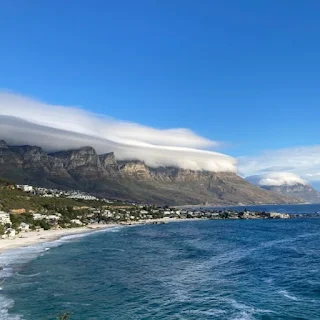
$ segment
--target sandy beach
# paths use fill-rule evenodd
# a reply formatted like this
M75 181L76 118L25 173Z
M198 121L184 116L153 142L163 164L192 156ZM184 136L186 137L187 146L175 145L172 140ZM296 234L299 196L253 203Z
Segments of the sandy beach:
M0 254L6 250L21 247L29 246L43 242L48 242L56 240L64 236L69 235L81 233L85 233L92 232L96 230L100 230L114 227L120 225L116 224L93 224L85 227L73 228L68 229L50 230L43 230L39 232L37 231L21 232L15 237L11 239L0 239Z
M164 219L143 220L135 222L116 224L91 224L87 226L67 229L48 230L21 232L12 239L0 239L0 254L7 250L16 248L29 246L44 242L48 242L56 240L68 235L83 233L89 233L95 231L116 227L123 226L128 226L148 224L159 223L159 222L164 223L178 221L183 221L183 219L178 219L162 218Z

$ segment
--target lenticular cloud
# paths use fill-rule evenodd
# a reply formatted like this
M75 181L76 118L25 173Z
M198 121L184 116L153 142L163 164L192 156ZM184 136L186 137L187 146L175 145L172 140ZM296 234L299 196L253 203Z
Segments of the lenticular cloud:
M298 176L292 173L286 172L271 172L273 173L268 173L263 175L251 177L247 178L249 181L260 186L281 186L286 185L290 186L298 184L301 184L306 185L307 183L306 181L302 179Z
M119 121L103 116L99 116L78 108L46 104L29 98L9 93L0 93L0 139L6 140L10 144L29 144L41 146L48 151L55 151L65 149L76 148L89 145L95 148L99 154L114 151L118 160L140 160L145 161L147 165L155 167L164 166L175 166L192 170L229 171L236 172L235 159L223 154L202 149L216 147L218 143L197 135L188 129L168 129L164 130L156 129L134 123Z

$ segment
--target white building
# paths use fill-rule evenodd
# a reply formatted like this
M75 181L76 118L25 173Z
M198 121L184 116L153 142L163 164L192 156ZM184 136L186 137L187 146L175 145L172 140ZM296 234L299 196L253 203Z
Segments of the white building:
M49 215L44 217L47 218L45 219L52 221L57 221L61 218L57 215Z
M34 213L33 215L33 219L36 220L41 220L47 217L45 216L47 215L44 215L40 213Z
M55 196L52 194L43 194L42 197L52 198Z
M4 236L3 234L2 238L14 238L16 234L16 230L11 228L10 228L6 230Z
M286 213L279 213L275 212L271 212L267 215L271 218L280 219L289 219L290 217L290 215Z
M106 210L103 212L103 216L110 218L114 217L113 216L113 214L110 210Z
M74 224L76 224L81 226L84 224L78 219L72 219L70 222Z
M33 186L25 185L17 185L17 188L20 189L25 192L32 192L33 190Z
M0 211L0 224L3 225L7 224L11 224L10 214L2 211Z
M22 222L20 225L19 229L22 231L26 231L25 232L29 231L30 227L29 224Z

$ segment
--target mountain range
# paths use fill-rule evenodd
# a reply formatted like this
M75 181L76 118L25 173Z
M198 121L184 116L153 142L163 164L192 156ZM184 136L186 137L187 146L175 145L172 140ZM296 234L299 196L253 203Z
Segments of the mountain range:
M21 183L53 188L82 190L97 195L111 198L139 202L165 205L201 204L224 205L233 204L286 203L297 202L296 199L281 195L262 189L251 184L232 172L193 171L174 167L160 167L156 168L148 167L144 162L136 160L124 161L117 161L113 152L99 155L92 147L84 147L77 149L47 153L41 147L25 145L21 146L9 146L5 141L0 140L0 177L10 179L17 183Z
M298 199L302 202L315 203L320 203L320 192L316 190L308 183L299 178L297 181L293 181L287 182L283 181L282 183L266 184L263 183L264 180L259 176L253 176L245 178L247 181L255 185L256 185L265 190L271 191L278 194Z

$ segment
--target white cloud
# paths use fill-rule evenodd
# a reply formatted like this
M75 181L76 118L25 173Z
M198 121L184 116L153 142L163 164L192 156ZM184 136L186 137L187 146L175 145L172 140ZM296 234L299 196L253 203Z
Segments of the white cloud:
M14 94L3 92L0 95L0 139L6 140L10 144L27 144L38 145L49 151L75 148L87 145L94 147L98 153L102 153L114 151L116 156L119 160L136 159L145 161L148 165L156 167L164 165L176 166L187 169L198 170L225 171L236 171L236 160L226 155L211 151L203 150L204 148L215 147L219 145L218 143L197 135L190 130L181 128L161 130L133 123L115 120L104 116L99 116L79 108L62 106L52 105Z
M299 176L308 181L316 181L320 180L320 145L313 146L307 146L265 151L256 156L250 157L239 157L238 160L239 171L245 176L258 175L264 174L270 172L289 172Z
M306 181L302 179L298 176L292 173L286 172L272 172L270 173L264 174L259 176L259 175L248 177L247 180L257 185L262 186L279 186L286 185L291 186L297 184L301 184L305 185L309 183Z
M305 175L308 177L320 177L320 172L317 172L313 173L309 173Z

